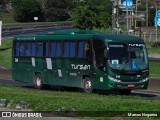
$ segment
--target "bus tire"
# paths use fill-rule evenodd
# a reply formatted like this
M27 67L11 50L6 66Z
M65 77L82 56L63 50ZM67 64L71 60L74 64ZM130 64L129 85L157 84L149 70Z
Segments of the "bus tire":
M34 80L35 88L40 89L42 89L43 86L41 74L39 74L39 73L35 75Z
M122 95L130 95L131 91L132 90L119 90L119 93Z
M83 81L83 88L84 92L89 93L93 92L92 91L91 79L89 77L85 77Z

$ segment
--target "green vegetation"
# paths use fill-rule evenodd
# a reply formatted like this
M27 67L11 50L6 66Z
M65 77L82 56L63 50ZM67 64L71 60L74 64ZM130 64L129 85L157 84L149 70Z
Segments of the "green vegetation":
M97 1L97 0L50 0L12 0L12 7L13 12L9 13L10 14L6 13L2 14L2 18L3 23L15 22L34 22L34 17L38 17L39 18L38 22L42 22L43 21L47 22L58 21L74 21L72 22L74 26L75 27L81 29L97 29L107 31L106 29L110 28L112 23L112 4L111 0L107 1L101 0ZM155 9L149 9L149 20L149 25L153 25L154 21L153 17L154 17L153 13L155 13ZM142 0L142 4L138 6L138 10L143 11L141 10L145 11L146 7L144 3L147 1L143 0ZM119 9L118 12L119 12L119 16L123 18L122 16L126 13L121 10L123 9ZM5 7L4 1L6 1L7 0L3 0L0 4L1 5ZM149 6L153 6L151 1L149 1ZM138 27L140 25L139 20L137 23ZM141 22L144 24L145 26L145 22ZM120 25L123 26L125 25Z
M21 23L17 22L13 23L4 23L3 25L4 27L11 26L24 26L33 25L44 24L42 25L49 24L60 24L71 23L73 22L67 21L59 21L55 22L27 22Z
M37 0L20 0L22 1L16 0L12 0L13 5L14 17L16 21L21 22L32 22L34 21L34 17L38 17L38 21L65 21L69 19L70 17L71 11L73 10L74 6L73 0L44 0L46 1L42 0L41 1Z
M4 24L9 23L15 23L16 22L13 17L13 12L11 11L7 13L0 13L0 20L4 23L2 24L6 23Z
M5 66L11 68L11 64L12 60L11 62L12 47L12 39L7 39L9 40L3 40L2 42L2 46L0 46L0 65ZM150 71L150 77L152 78L157 77L155 78L160 78L160 73L159 75L160 67L159 68L160 64L159 62L151 62L149 63ZM151 49L155 54L155 49L158 49L156 48L148 48Z
M2 40L2 46L0 46L0 65L5 66L11 68L11 64L12 56L11 58L12 52L12 41L13 43L12 39L7 39L9 40Z
M43 6L45 18L46 21L65 21L71 18L70 17L70 16L73 9L74 7L75 9L75 3L74 5L73 0L45 0L45 1L43 0Z
M111 3L112 5L111 1L106 1L102 0L98 1L92 0L93 1L89 0L86 0L86 1L85 5L79 5L74 11L71 18L72 18L73 22L73 26L80 29L104 29L104 30L110 27L112 23L111 24L112 19L111 21L112 8ZM105 12L108 11L107 13Z
M62 21L71 20L71 16L75 16L78 18L73 17L72 20L74 21L74 25L76 26L77 20L82 21L81 23L86 26L90 26L92 22L93 26L107 28L109 24L110 27L111 25L111 18L113 1L112 3L111 0L84 0L1 0L0 3L1 8L6 8L6 1L7 3L10 1L12 2L12 8L14 12L14 15L8 15L8 17L13 17L10 19L2 19L4 23L5 22L12 20L12 22L18 21L19 22L25 22L25 21L29 22L34 21L32 17L39 17L39 21ZM155 8L153 9L149 9L148 11L149 15L148 22L149 26L154 26ZM141 4L137 6L138 11L146 11L146 0L141 0ZM118 13L120 18L124 18L123 17L126 13L119 8ZM142 26L146 25L144 21L137 21L137 26L143 25ZM149 0L148 7L149 8L153 7L154 6L153 1ZM135 0L133 1L135 5ZM1 17L5 18L3 15ZM90 27L89 28L85 28L85 29L89 29ZM85 12L85 16L83 15ZM85 11L83 10L88 9ZM75 15L79 15L79 18L78 16ZM13 20L14 17L15 20ZM80 11L82 10L83 12ZM124 24L126 23L121 23Z
M153 42L145 42L148 49L148 53L150 54L155 53L159 53L160 55L160 47L155 47L151 46L153 45Z
M160 78L160 69L159 65L160 67L160 62L149 62L149 66L150 68L149 69L150 73L149 71L149 76L152 78Z
M34 17L38 17L39 21L44 21L44 16L41 4L38 1L34 0L20 0L22 1L16 0L12 0L12 3L14 7L14 19L19 22L32 22L34 21Z
M81 92L80 93L76 92L70 92L50 91L43 91L32 89L31 90L22 88L4 86L0 85L0 98L11 99L16 103L21 101L25 101L30 104L30 108L35 111L54 111L63 108L66 110L73 109L73 108L77 111L158 111L159 109L160 104L159 100L149 99L137 96L131 96L107 95L109 96L105 95L93 94L95 93L88 94Z

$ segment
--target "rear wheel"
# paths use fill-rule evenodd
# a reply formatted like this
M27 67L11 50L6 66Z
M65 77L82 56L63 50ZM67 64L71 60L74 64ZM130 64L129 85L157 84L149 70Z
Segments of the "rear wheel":
M132 90L119 90L119 93L122 95L130 95L131 91Z
M89 77L85 77L83 81L83 88L84 92L89 93L93 92L92 91L91 79Z
M35 88L40 89L43 87L42 79L41 74L37 73L39 74L36 74L34 80Z

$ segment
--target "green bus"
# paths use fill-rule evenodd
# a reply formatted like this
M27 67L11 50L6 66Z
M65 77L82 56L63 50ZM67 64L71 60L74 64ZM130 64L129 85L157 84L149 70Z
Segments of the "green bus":
M47 32L43 34L31 35L18 36L14 38L13 43L12 75L14 80L24 82L30 83L34 83L35 87L40 89L46 85L73 87L82 88L86 92L91 92L95 89L108 90L118 90L120 94L130 94L131 90L138 89L147 89L149 72L148 57L146 47L144 43L144 40L138 37L121 34L110 34L87 30L59 30L51 32Z

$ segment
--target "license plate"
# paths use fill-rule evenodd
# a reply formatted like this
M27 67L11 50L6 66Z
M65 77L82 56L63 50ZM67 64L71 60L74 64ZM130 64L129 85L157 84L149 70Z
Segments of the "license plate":
M129 83L128 88L134 88L136 86L134 84L130 84Z

